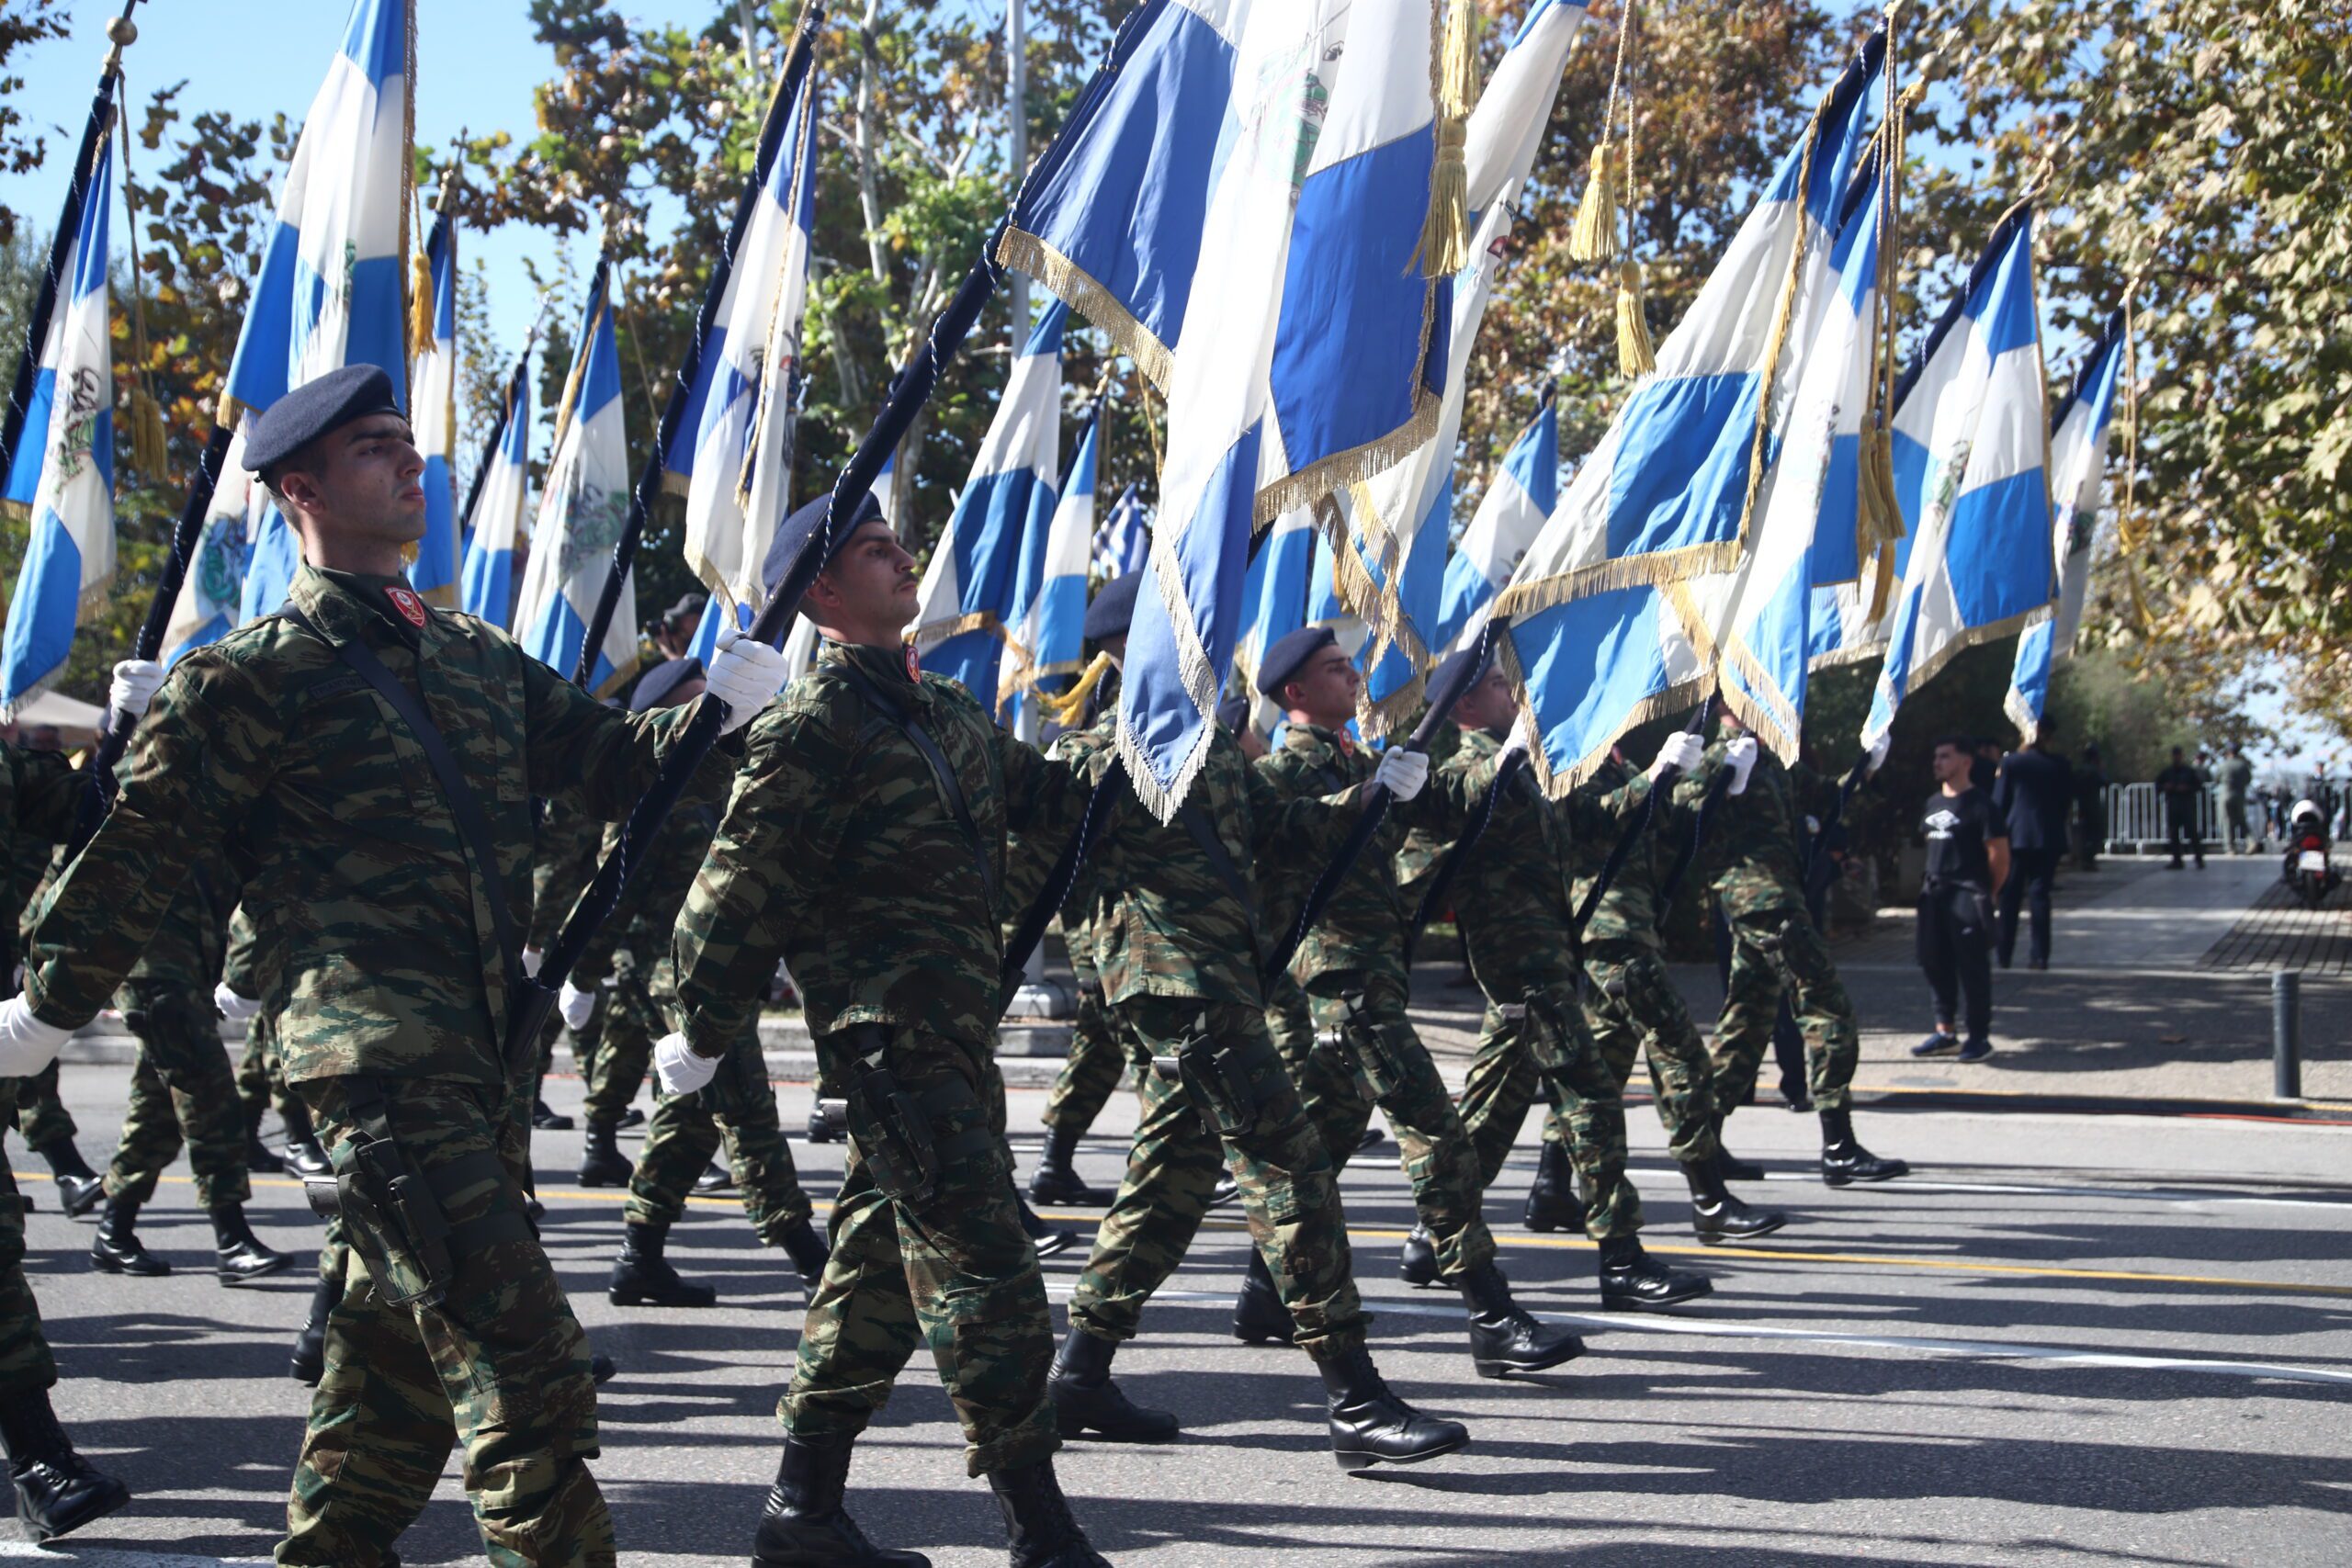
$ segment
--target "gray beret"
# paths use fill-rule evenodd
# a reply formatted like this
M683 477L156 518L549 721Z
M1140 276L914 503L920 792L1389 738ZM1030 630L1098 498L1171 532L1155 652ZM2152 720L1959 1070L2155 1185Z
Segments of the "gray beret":
M379 366L361 364L332 370L292 390L247 423L243 463L250 472L266 477L313 439L360 418L379 413L403 414L390 377Z

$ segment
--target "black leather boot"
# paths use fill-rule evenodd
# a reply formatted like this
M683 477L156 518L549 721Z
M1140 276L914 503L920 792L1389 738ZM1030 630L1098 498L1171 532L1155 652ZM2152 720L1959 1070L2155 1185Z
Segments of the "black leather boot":
M990 1472L988 1478L1006 1525L1010 1568L1111 1568L1109 1562L1095 1551L1075 1520L1047 1458L1029 1465Z
M0 1403L0 1439L5 1439L16 1491L18 1517L34 1541L50 1540L124 1506L130 1497L123 1483L98 1471L79 1456L55 1417L46 1390L38 1390Z
M1852 1130L1850 1110L1823 1110L1818 1112L1823 1131L1822 1174L1825 1183L1837 1188L1852 1183L1883 1181L1910 1174L1906 1161L1878 1157L1859 1143Z
M257 1174L282 1174L286 1168L284 1160L263 1142L260 1133L260 1125L266 1106L257 1103L246 1111L247 1140L245 1153L245 1162L248 1172Z
M616 1123L593 1122L586 1122L584 1151L576 1179L582 1187L627 1187L634 1174L633 1163L618 1150Z
M1209 1204L1210 1209L1231 1207L1241 1202L1241 1195L1238 1181L1229 1172L1220 1176L1213 1188Z
M1637 1235L1608 1237L1600 1243L1600 1285L1602 1306L1614 1310L1658 1310L1712 1293L1712 1283L1700 1274L1671 1269L1651 1258L1641 1246Z
M1295 1343L1295 1328L1261 1253L1253 1246L1250 1251L1245 1280L1236 1303L1233 1327L1235 1337L1247 1344Z
M623 1248L614 1267L608 1289L608 1299L615 1304L707 1308L716 1303L715 1287L684 1280L663 1256L668 1227L667 1223L626 1223Z
M157 1278L171 1273L170 1266L148 1252L134 1233L140 1202L126 1196L107 1201L92 1247L92 1261L100 1272Z
M1073 1161L1080 1133L1078 1129L1047 1128L1039 1160L1029 1185L1029 1197L1039 1205L1109 1206L1112 1197L1088 1185L1075 1170Z
M1586 1226L1586 1210L1575 1196L1573 1168L1565 1144L1548 1140L1542 1145L1537 1174L1529 1192L1522 1216L1522 1227L1538 1232L1566 1231L1581 1234Z
M803 1219L784 1232L780 1242L806 1291L812 1296L817 1290L829 1257L829 1244L808 1219Z
M1468 1442L1467 1429L1459 1423L1430 1417L1414 1409L1388 1389L1374 1364L1367 1348L1359 1343L1317 1359L1327 1390L1328 1428L1335 1458L1341 1469L1355 1472L1379 1463L1412 1464L1459 1450Z
M537 1130L557 1131L570 1130L574 1124L571 1116L556 1111L547 1104L542 1097L536 1097L531 1118L532 1125Z
M754 1542L753 1568L931 1568L930 1558L916 1552L875 1547L846 1512L842 1503L853 1441L850 1438L818 1440L786 1438L775 1482L770 1489Z
M1417 1287L1426 1288L1434 1286L1439 1282L1440 1273L1432 1241L1425 1227L1416 1224L1403 1244L1400 1254L1399 1276L1405 1282Z
M1711 1160L1681 1166L1692 1200L1694 1231L1701 1243L1713 1246L1749 1239L1779 1230L1787 1221L1782 1213L1749 1206L1728 1191Z
M709 1195L731 1190L736 1186L730 1167L720 1160L713 1159L693 1185L696 1193Z
M1483 1377L1500 1378L1513 1371L1532 1372L1556 1366L1583 1354L1585 1344L1571 1330L1542 1325L1513 1302L1506 1280L1490 1259L1469 1269L1459 1283L1470 1313L1469 1334L1475 1371Z
M824 1144L842 1140L843 1134L837 1131L832 1122L825 1113L823 1101L819 1100L812 1102L804 1134L806 1141L811 1144Z
M81 1217L96 1207L103 1196L103 1179L86 1165L71 1138L55 1138L36 1150L49 1165L60 1191L62 1207L69 1217Z
M1016 1190L1015 1194L1021 1225L1032 1242L1037 1256L1042 1259L1075 1248L1080 1240L1075 1232L1053 1228L1035 1213Z
M1117 1347L1114 1342L1087 1333L1073 1325L1061 1344L1049 1376L1049 1389L1062 1438L1077 1438L1091 1431L1109 1440L1129 1442L1166 1442L1175 1438L1181 1427L1173 1414L1136 1406L1110 1378L1110 1366Z
M296 1100L290 1101L284 1118L288 1141L284 1158L287 1168L292 1173L305 1178L324 1176L331 1173L333 1165L315 1137L314 1128L306 1105Z
M278 1272L290 1263L290 1258L266 1246L254 1235L240 1201L213 1204L209 1211L216 1235L217 1274L225 1284L237 1285Z
M1713 1169L1721 1181L1761 1182L1767 1175L1761 1167L1752 1162L1742 1160L1732 1155L1722 1140L1725 1118L1718 1117L1715 1123L1718 1148L1713 1159Z
M295 1381L314 1387L323 1375L323 1346L328 1316L342 1296L342 1281L322 1278L316 1285L305 1325L298 1335L289 1360L289 1372Z

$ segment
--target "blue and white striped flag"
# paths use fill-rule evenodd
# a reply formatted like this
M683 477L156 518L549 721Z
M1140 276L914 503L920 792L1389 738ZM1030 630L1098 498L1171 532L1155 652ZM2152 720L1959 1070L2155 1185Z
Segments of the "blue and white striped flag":
M431 338L416 346L410 388L413 434L427 463L422 481L426 502L426 529L408 574L412 586L429 603L443 606L457 603L463 550L455 490L457 353L456 341L456 227L453 214L437 212L425 245L431 285L429 299Z
M530 358L527 351L509 380L497 440L486 457L487 468L476 482L472 508L465 521L468 544L464 562L460 603L464 611L504 628L514 604L514 555L528 494L531 418Z
M160 660L168 668L188 651L220 638L238 624L252 549L266 513L274 509L266 491L243 466L244 440L242 427L232 436L196 548L166 626Z
M405 305L407 224L412 163L408 107L413 0L356 0L340 47L311 107L286 177L225 389L228 402L258 412L326 371L366 362L384 368L401 396L409 382ZM242 588L241 620L274 613L283 602L299 561L299 543L273 505L263 513Z
M2041 725L2053 659L2072 653L2085 607L2094 539L2102 500L2110 426L2125 359L2127 314L2119 308L2086 357L2068 393L2054 411L2048 462L2055 513L2052 540L2058 576L2057 594L2046 612L2036 612L2021 633L2005 709L2030 744Z
M974 459L973 468L923 575L915 621L908 630L927 670L958 680L989 711L995 711L1000 660L1014 602L1018 567L1030 531L1046 529L1053 514L1059 448L1062 336L1069 308L1050 299L1012 364L1004 392Z
M57 299L37 363L21 435L9 460L6 501L30 522L26 551L0 642L0 713L9 714L53 683L65 666L82 615L104 606L117 570L113 501L115 389L111 365L108 275L111 139L100 130L78 209L63 215L74 230L57 276Z
M1091 570L1096 581L1106 581L1141 569L1148 555L1150 529L1135 483L1130 482L1096 530L1091 547Z
M1557 502L1559 461L1557 416L1551 388L1545 388L1535 416L1510 446L1446 567L1441 591L1435 651L1441 658L1476 638L1494 598L1513 574Z
M1962 649L2017 630L2028 614L2051 603L2054 581L2047 414L2032 255L2032 209L2028 202L2007 216L1898 390L1893 423L1894 483L1908 528L1910 546L1883 665L1860 737L1867 750L1885 736L1904 698Z
M1048 527L1030 530L1023 541L1007 631L1013 665L1003 675L1015 728L1025 735L1035 729L1039 708L1025 694L1040 682L1079 673L1083 668L1083 622L1088 601L1090 549L1093 533L1102 402L1099 398L1089 412L1061 484Z
M1501 652L1520 685L1542 741L1532 759L1547 789L1558 794L1587 778L1626 730L1698 699L1714 675L1713 653L1751 538L1757 502L1781 440L1800 359L1826 291L1830 226L1861 145L1860 114L1883 53L1883 34L1874 34L1826 95L1684 318L1657 351L1657 369L1635 384L1598 446L1578 468L1493 612L1511 621ZM1724 579L1704 595L1697 585L1711 573Z
M601 257L591 284L574 357L557 414L556 432L514 616L525 649L569 679L578 668L585 630L609 574L613 551L630 510L630 487L610 260ZM625 684L639 666L634 572L622 584L616 609L592 666L588 688L602 696Z

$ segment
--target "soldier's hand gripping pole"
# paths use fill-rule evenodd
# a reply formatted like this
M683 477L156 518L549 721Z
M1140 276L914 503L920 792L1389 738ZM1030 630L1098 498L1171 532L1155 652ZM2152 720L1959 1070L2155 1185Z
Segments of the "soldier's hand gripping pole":
M1691 832L1678 852L1657 892L1655 928L1662 931L1670 914L1679 886L1704 843L1714 807L1728 793L1733 771L1726 765L1712 780L1695 813ZM1706 716L1712 711L1713 698L1701 706L1698 728L1702 731Z

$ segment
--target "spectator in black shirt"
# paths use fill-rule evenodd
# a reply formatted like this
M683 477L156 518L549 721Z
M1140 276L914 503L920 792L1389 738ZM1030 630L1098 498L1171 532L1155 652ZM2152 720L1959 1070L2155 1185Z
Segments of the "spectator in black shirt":
M2205 793L2207 783L2203 771L2186 762L2182 747L2171 748L2171 764L2155 775L2154 788L2163 805L2167 828L2167 844L2172 857L2167 869L2183 869L2182 852L2184 842L2194 856L2197 869L2205 869L2197 809L2199 797Z
M1928 852L1918 908L1917 953L1933 995L1936 1030L1912 1050L1915 1056L1954 1055L1963 1062L1982 1061L1993 1054L1990 1041L1993 898L2009 868L2007 829L1986 793L1970 782L1973 759L1965 738L1948 738L1936 742L1931 764L1939 787L1922 807L1920 829ZM1964 1041L1954 1028L1956 1019L1966 1025Z
M2030 968L2047 970L2051 953L2051 905L2055 873L2066 848L2066 818L2073 791L2072 771L2066 759L2048 749L2056 721L2044 719L2031 743L2003 760L1993 795L1994 810L2007 826L2011 868L2000 889L1996 957L2003 969L2012 964L2022 904L2030 916Z

